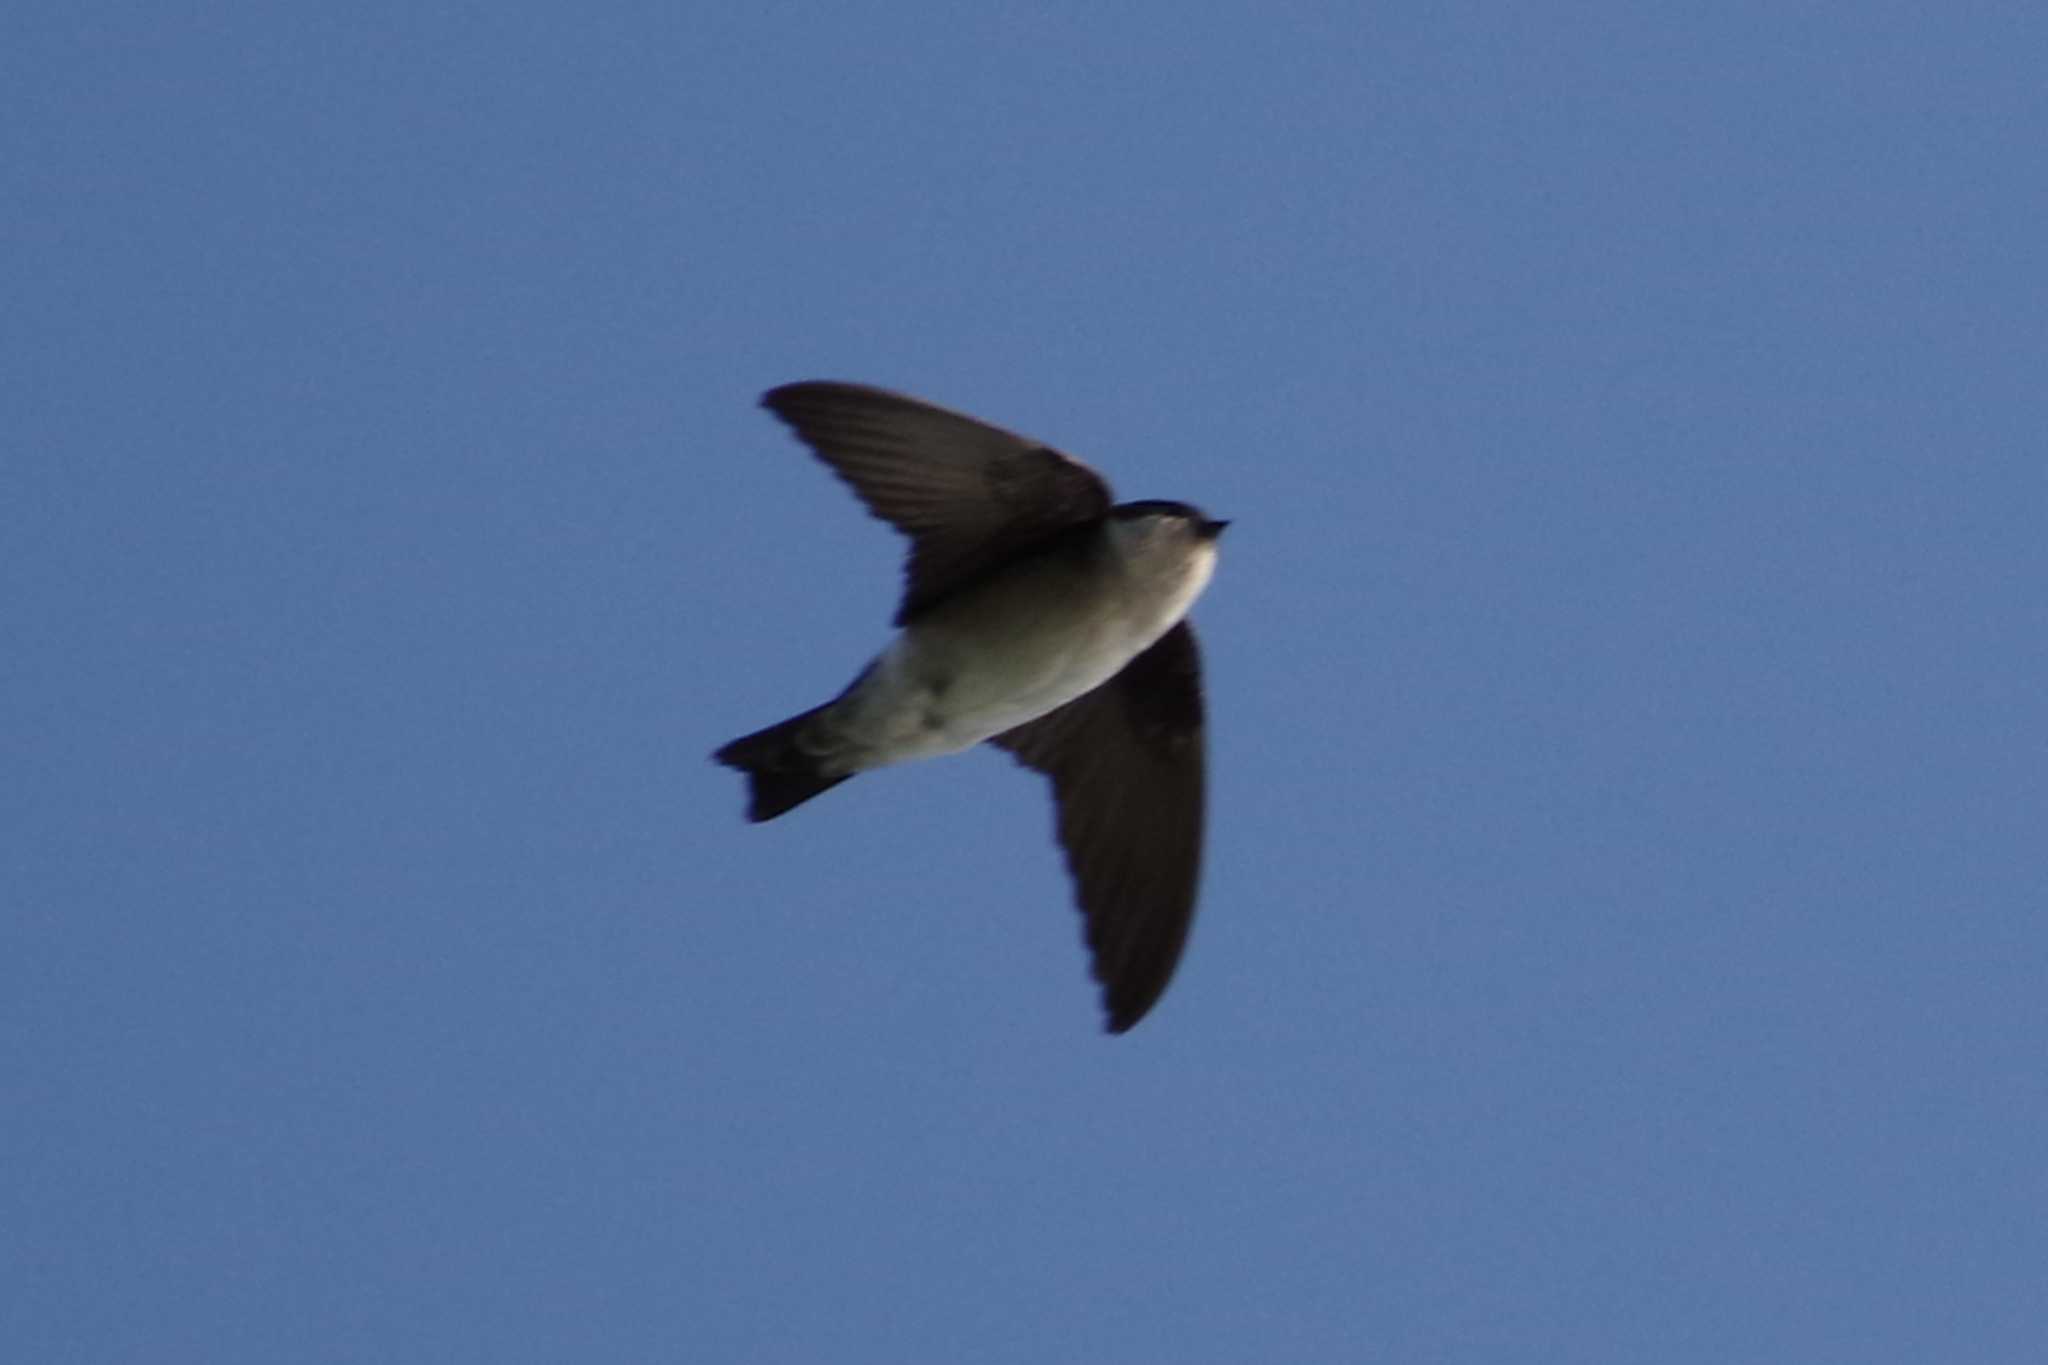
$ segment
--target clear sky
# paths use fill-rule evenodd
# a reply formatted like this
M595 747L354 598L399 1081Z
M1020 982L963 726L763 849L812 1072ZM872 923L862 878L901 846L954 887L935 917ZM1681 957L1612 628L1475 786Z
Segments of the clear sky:
M0 41L0 1092L0 1359L27 1362L849 1361L2038 1362L2048 1324L2048 14L2027 4L195 5L30 3ZM1178 981L1136 1032L1103 1035L1042 783L991 751L868 776L759 828L712 747L831 695L887 636L899 542L754 404L770 385L818 376L899 387L1041 437L1095 464L1126 498L1181 498L1234 522L1197 620L1210 664L1212 830L1201 914Z

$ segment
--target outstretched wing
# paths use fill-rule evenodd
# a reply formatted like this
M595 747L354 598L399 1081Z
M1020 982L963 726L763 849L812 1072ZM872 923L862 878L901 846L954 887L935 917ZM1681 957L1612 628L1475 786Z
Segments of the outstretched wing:
M1184 620L1097 690L989 741L1052 780L1057 810L1057 830L1083 915L1096 978L1103 987L1108 1030L1119 1034L1136 1024L1164 993L1181 955L1194 912L1203 840L1205 749L1199 654L1192 629Z
M1094 470L1046 445L904 395L848 382L806 381L772 389L761 400L855 491L872 513L905 533L911 543L897 625L904 624L976 576L1058 531L1105 515L1112 503L1109 486Z

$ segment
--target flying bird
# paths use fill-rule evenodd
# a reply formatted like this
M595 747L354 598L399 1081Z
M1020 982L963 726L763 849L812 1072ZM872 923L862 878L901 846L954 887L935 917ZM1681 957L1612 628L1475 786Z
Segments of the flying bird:
M1112 1034L1136 1025L1164 992L1185 945L1196 899L1204 826L1204 714L1198 646L1185 614L1211 579L1224 526L1185 502L1150 500L1115 503L1106 480L1084 464L1038 441L902 394L847 382L807 381L774 388L761 399L876 515L910 539L896 635L835 699L725 745L713 757L748 776L750 821L772 820L862 771L991 743L1051 781L1057 825Z

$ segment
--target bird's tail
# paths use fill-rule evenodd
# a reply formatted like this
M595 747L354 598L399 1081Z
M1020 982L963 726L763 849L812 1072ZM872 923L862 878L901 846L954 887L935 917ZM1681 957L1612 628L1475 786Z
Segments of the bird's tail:
M747 774L751 796L746 818L759 823L781 815L847 779L852 773L828 773L821 770L822 757L799 743L800 731L826 707L822 706L725 744L713 754L715 760Z

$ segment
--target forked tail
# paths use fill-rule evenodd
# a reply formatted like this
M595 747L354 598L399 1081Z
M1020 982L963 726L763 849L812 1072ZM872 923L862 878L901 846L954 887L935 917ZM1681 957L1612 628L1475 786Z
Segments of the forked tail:
M751 795L747 818L754 822L770 821L847 779L851 773L827 774L820 771L820 757L798 744L798 732L825 707L820 707L727 743L713 754L716 761L746 773Z

